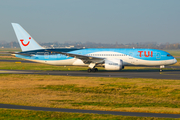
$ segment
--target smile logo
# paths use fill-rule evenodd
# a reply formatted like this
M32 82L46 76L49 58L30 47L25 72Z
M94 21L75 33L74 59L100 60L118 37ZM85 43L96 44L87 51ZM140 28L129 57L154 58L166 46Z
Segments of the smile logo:
M26 43L25 45L23 41L25 40L21 39L20 40L23 46L28 46L30 42L30 41L28 41L27 45ZM32 38L30 37L29 37L29 40Z

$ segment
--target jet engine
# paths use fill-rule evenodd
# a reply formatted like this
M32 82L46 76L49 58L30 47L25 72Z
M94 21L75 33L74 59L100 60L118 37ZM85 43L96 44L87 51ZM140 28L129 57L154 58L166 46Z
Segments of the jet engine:
M104 66L106 70L121 70L123 67L123 61L120 59L106 59L105 62Z

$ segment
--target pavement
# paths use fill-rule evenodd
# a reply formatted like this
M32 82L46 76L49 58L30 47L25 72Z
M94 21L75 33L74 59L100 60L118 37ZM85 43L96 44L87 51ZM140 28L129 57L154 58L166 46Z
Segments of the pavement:
M48 75L54 75L71 76L76 76L93 77L109 77L132 78L146 78L161 79L165 79L180 80L180 70L164 70L161 72L158 71L160 70L132 70L116 71L101 71L88 73L87 71L46 71L28 70L0 70L0 74L31 74Z
M71 109L57 108L53 108L41 107L25 106L18 105L4 104L0 104L0 108L16 109L32 110L41 111L46 111L61 112L66 112L81 113L86 113L101 114L107 114L116 115L131 116L147 117L155 117L170 118L180 118L180 114L168 114L152 113L148 113L132 112L125 112L111 111L107 111L91 110L75 109Z

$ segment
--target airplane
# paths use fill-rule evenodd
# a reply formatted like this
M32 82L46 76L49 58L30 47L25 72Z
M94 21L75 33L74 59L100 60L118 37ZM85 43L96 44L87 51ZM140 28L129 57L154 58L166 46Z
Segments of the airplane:
M171 65L176 63L177 61L172 55L165 51L160 50L156 49L147 49L126 48L76 48L66 49L68 48L56 49L46 49L39 45L20 25L16 23L12 23L12 25L19 43L22 50L22 52L17 52L13 53L16 57L24 59L31 61L48 64L52 65L67 66L84 66L89 67L88 72L95 72L99 70L96 67L100 66L105 68L105 70L116 70L118 71L124 69L125 66L160 66L160 72L162 67L163 68L167 65Z

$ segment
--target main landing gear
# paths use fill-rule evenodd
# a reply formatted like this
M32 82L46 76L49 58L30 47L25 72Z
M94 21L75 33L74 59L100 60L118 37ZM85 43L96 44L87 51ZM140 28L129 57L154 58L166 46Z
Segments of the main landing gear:
M97 72L98 70L96 67L95 69L96 63L91 63L90 62L88 71L89 73L92 72Z
M93 69L89 68L87 71L90 73L91 72L97 72L99 70L96 68L91 68Z

